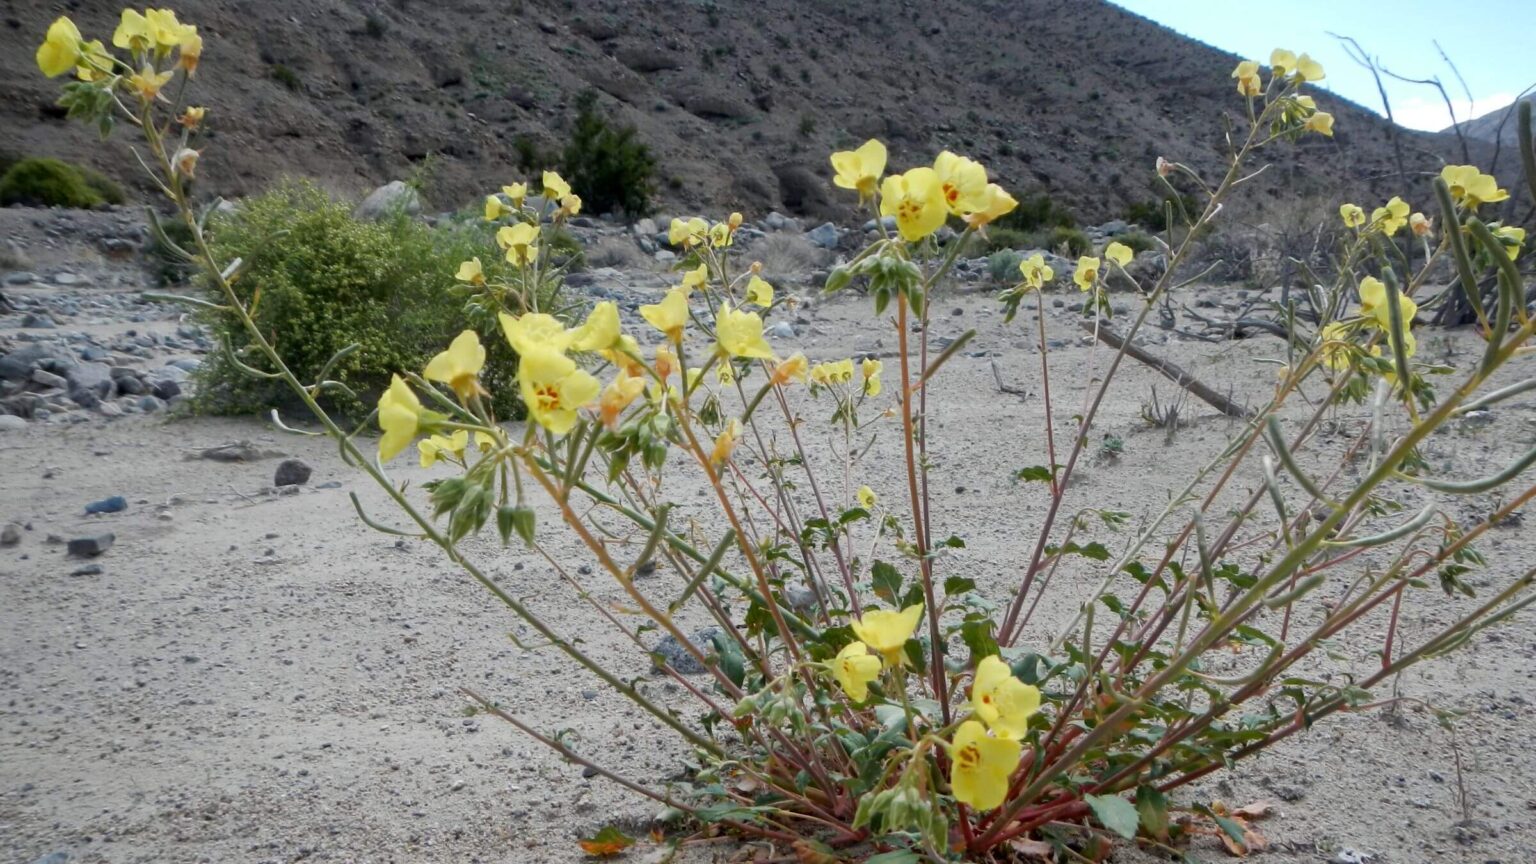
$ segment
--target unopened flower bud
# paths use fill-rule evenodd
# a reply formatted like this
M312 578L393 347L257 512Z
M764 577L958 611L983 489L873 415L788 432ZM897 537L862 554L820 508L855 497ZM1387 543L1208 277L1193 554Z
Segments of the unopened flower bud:
M194 178L197 161L200 155L199 151L189 148L183 148L174 155L173 164L177 174L190 179Z
M182 125L189 129L194 129L198 128L203 120L206 113L206 108L199 106L191 106L185 109L179 120Z
M1158 175L1163 178L1169 177L1174 172L1174 165L1162 156L1158 156L1156 162L1156 170Z

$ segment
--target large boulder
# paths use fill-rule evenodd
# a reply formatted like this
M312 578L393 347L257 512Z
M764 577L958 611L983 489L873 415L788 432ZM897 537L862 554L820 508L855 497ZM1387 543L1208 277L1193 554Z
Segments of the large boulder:
M362 220L376 221L402 213L411 216L419 214L423 208L422 200L416 190L402 181L396 180L377 188L358 205L353 214L355 218Z

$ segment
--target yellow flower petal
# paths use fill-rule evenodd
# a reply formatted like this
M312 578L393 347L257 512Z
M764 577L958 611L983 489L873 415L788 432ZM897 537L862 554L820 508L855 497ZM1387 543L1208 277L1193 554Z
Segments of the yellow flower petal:
M689 316L687 295L681 288L675 288L668 291L660 303L641 306L639 310L642 318L673 341L680 341Z
M771 348L762 336L763 323L760 317L755 313L731 309L730 303L723 301L715 319L717 348L722 354L732 357L771 359L773 355Z
M868 685L879 677L882 666L879 657L870 655L864 642L854 641L845 646L829 665L834 679L854 703L864 702L868 695Z
M1016 740L990 737L981 722L967 720L957 729L952 740L951 761L951 789L956 799L979 811L991 810L1001 805L1006 798L1010 776L1018 766L1022 753L1022 744Z
M899 665L902 661L902 652L906 642L911 638L923 614L924 606L920 603L904 608L899 612L887 610L871 610L851 622L851 627L858 638L868 646L881 654L892 665Z

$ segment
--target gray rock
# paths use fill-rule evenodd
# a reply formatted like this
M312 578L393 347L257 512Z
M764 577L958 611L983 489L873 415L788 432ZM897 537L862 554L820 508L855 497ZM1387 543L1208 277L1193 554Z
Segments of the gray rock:
M69 574L72 576L83 576L100 575L105 571L101 564L88 564L75 569Z
M67 544L68 555L80 557L96 557L107 551L115 543L115 534L109 532L98 535L70 539Z
M1126 221L1120 220L1112 220L1097 227L1098 232L1111 237L1120 235L1130 231L1130 226Z
M200 359L191 357L180 357L167 362L166 369L175 369L189 374L196 371L200 368L202 362ZM187 376L180 376L176 380L184 382Z
M684 675L699 675L708 671L675 637L668 635L658 642L652 652L654 661L659 669L663 663ZM689 636L689 642L705 657L715 656L715 652L712 642L714 637L722 632L718 627L710 626L697 631Z
M637 239L652 237L660 231L656 221L649 217L644 217L634 223L631 229Z
M274 485L279 487L303 485L308 481L312 473L312 468L300 459L286 459L277 466L274 477Z
M788 321L778 321L768 327L767 334L776 339L783 339L794 338L797 334L792 324Z
M181 384L169 378L158 378L150 381L149 386L153 395L145 398L156 398L168 401L182 394Z
M789 227L793 220L778 211L772 211L763 219L763 223L769 230L779 231L784 230Z
M62 345L34 343L20 347L0 357L0 379L16 381L24 381L28 379L35 368L43 368L58 373L76 364L75 360Z
M354 217L361 220L375 221L401 213L412 216L419 214L423 206L419 194L404 182L396 180L377 188L362 201L354 211Z
M70 287L84 284L84 280L76 274L66 271L61 271L52 278L52 283L59 286Z
M9 414L0 414L0 433L25 431L28 426L27 420L21 417Z
M887 231L891 231L896 229L897 222L894 216L885 216L881 218ZM864 223L863 228L864 232L873 232L877 230L877 224L875 220L871 219Z
M9 523L0 529L0 547L8 547L18 545L21 539L21 527L15 523Z
M70 858L69 853L64 851L55 851L37 859L31 864L67 864Z
M56 324L48 315L33 313L28 313L22 318L21 327L25 329L56 329Z
M5 284L12 285L26 285L35 282L37 278L35 274L27 271L18 271L7 274L5 278Z
M72 397L79 391L89 391L100 399L108 398L114 393L115 386L112 374L112 368L103 363L95 362L87 362L70 369L65 375Z
M39 368L33 370L30 379L33 383L49 388L64 389L68 386L67 380L63 377Z
M89 409L94 409L103 405L102 399L92 390L77 388L70 391L69 398L77 405L82 408Z
M806 236L812 243L826 249L836 249L840 236L836 225L830 222L826 222L807 232Z
M654 258L658 263L669 264L675 262L677 257L675 253L670 250L664 249L659 249L654 254Z
M146 395L139 399L136 403L139 410L144 413L155 413L164 410L166 406L165 400L156 395Z

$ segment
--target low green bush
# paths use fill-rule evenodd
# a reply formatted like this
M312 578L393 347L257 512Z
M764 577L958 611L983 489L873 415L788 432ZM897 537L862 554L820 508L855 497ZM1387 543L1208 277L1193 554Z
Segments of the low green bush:
M1113 238L1117 241L1128 247L1138 254L1158 248L1156 242L1149 234L1139 231L1130 231Z
M637 139L634 126L614 126L598 111L595 92L587 91L576 100L578 113L570 141L563 152L561 170L574 192L583 199L585 209L593 213L621 212L634 219L649 213L655 162L647 146Z
M987 230L986 241L986 250L990 253L1006 250L1017 250L1040 247L1035 232L1029 232L1005 227L989 226Z
M126 197L117 184L97 171L53 158L34 157L20 159L9 166L0 178L0 205L53 206L88 209L106 204L122 204Z
M1024 260L1024 256L1021 252L1014 249L1004 248L990 254L987 259L987 263L989 276L993 282L1002 283L1013 283L1019 281L1019 263Z
M1060 227L1071 228L1077 225L1075 217L1066 209L1053 200L1048 194L1042 193L1023 197L1014 210L992 223L997 228L1005 228L1027 232Z
M1090 254L1092 250L1092 245L1088 237L1083 231L1071 227L1059 226L1052 229L1045 235L1046 239L1045 248L1055 251L1065 250L1066 254L1072 257L1077 257Z
M435 228L405 217L375 222L354 219L349 208L308 183L292 183L244 201L238 213L214 219L211 229L212 247L221 260L243 259L248 266L235 288L254 309L254 318L300 378L311 382L337 352L355 343L359 348L336 363L326 377L344 383L356 393L355 399L336 389L326 392L331 404L346 413L363 414L398 370L419 369L468 323L478 331L489 355L483 376L492 393L505 394L499 410L515 414L515 357L497 327L494 304L475 302L453 280L460 262L479 256L487 278L495 282L508 267L484 224L451 222ZM225 350L213 354L199 372L198 411L219 414L249 413L292 403L283 382L256 378L242 371ZM208 313L217 339L231 346L243 362L264 370L263 362L243 352L250 340L235 315Z

